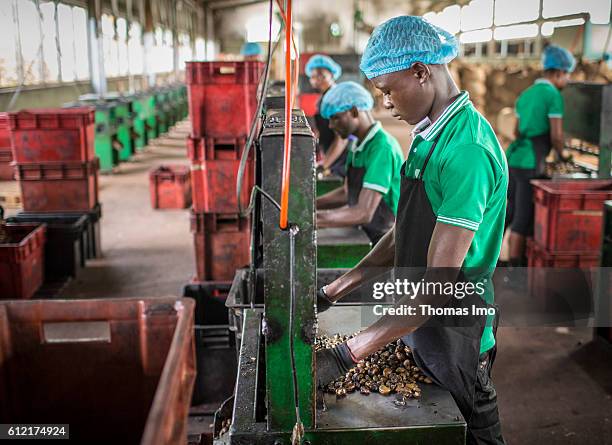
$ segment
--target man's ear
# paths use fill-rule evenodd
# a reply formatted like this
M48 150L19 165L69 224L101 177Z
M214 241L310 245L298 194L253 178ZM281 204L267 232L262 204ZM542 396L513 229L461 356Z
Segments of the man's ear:
M353 106L350 111L352 119L353 118L358 118L359 114L359 110L354 106Z
M419 82L422 85L430 78L431 74L430 68L427 65L420 62L416 62L411 66L410 70L412 74Z

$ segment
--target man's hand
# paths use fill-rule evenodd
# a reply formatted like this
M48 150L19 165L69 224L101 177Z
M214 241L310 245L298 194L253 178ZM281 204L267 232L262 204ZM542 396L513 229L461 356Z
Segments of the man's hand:
M573 157L569 151L564 149L563 150L556 152L558 162L563 163L573 162Z
M332 300L331 301L325 292L325 288L326 286L321 287L317 292L317 313L321 313L325 311L335 304Z
M357 364L353 359L351 351L345 342L329 349L323 349L316 352L316 373L317 383L320 388L325 388L331 382L342 375L346 373Z

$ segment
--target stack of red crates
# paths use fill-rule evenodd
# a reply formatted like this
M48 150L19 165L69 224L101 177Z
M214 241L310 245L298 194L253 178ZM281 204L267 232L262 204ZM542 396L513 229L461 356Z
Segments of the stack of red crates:
M227 282L232 280L236 269L249 263L250 227L248 219L240 216L236 194L236 186L240 157L256 112L258 82L264 67L263 63L255 61L235 62L188 62L186 68L186 82L188 86L189 105L192 133L187 142L188 154L191 164L192 202L191 221L196 259L196 282ZM248 159L240 199L243 208L247 207L255 179L253 159Z
M98 176L99 164L94 151L94 109L87 107L66 109L44 109L26 110L9 114L9 125L11 136L15 175L20 183L24 212L89 212L98 204Z
M579 269L587 269L599 266L599 261L602 241L603 219L603 202L612 198L612 180L584 179L586 180L532 180L535 209L534 238L528 242L528 262L529 270L528 283L530 294L546 300L567 292L571 292L570 287L575 284L584 283ZM574 271L560 271L552 269L573 269ZM575 291L589 291L583 287Z
M9 121L8 113L0 113L0 180L12 180L14 176L12 163L13 159L11 144Z

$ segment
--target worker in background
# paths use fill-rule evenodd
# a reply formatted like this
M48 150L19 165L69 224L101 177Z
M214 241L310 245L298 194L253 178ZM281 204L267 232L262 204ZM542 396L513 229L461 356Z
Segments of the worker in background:
M254 42L247 42L243 44L241 50L241 54L245 61L260 61L262 53L261 47L258 43Z
M341 76L342 72L340 65L335 62L332 58L324 55L314 55L308 61L305 68L305 73L309 78L311 86L322 94L317 104L317 112L314 117L318 139L319 148L323 155L322 159L317 165L327 174L332 173L342 177L345 177L346 149L348 141L342 138L329 127L329 120L323 117L320 112L321 108L321 102L328 91L335 85L335 81Z
M508 174L505 155L489 123L473 106L467 92L459 91L446 66L458 53L458 44L455 36L418 17L401 15L378 26L369 40L361 61L361 70L383 94L383 104L395 116L416 127L408 158L401 169L401 188L395 225L357 266L318 291L317 310L324 310L358 287L377 277L380 269L393 267L396 275L409 276L412 283L425 283L415 294L403 294L396 305L427 305L445 309L446 313L466 311L466 315L430 315L419 310L407 315L384 314L373 324L346 342L315 353L318 385L324 386L391 341L400 338L410 347L415 361L425 375L450 392L467 421L467 444L503 444L496 394L490 375L496 351L495 315L475 315L472 306L492 309L493 299L492 277L500 251L504 227ZM457 289L479 283L482 291L463 296ZM429 284L451 284L451 293L445 294Z
M517 267L526 266L525 251L526 238L533 235L534 209L531 180L543 176L545 172L545 160L551 150L555 150L560 161L567 160L564 154L563 122L564 102L560 92L566 85L575 66L575 59L567 49L552 45L545 48L543 56L544 75L518 97L515 108L517 119L515 134L516 140L506 149L510 175L508 194L507 222L510 227L509 248L510 252L510 266Z
M382 128L381 123L374 120L372 115L373 99L370 93L362 86L354 82L344 82L338 84L329 90L321 102L321 114L324 119L328 119L330 127L343 139L350 140L346 165L346 178L343 186L317 198L317 227L344 227L361 225L374 245L393 225L399 197L400 183L400 169L404 160L399 142Z

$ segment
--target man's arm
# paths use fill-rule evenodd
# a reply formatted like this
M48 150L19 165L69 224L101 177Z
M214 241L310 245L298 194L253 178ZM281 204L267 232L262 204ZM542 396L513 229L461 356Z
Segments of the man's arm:
M381 269L388 269L392 267L394 263L395 249L395 226L392 227L379 241L376 245L356 266L334 281L325 287L325 292L329 300L336 302L357 288L363 283L373 278L381 273Z
M343 139L336 133L334 133L334 139L323 159L321 165L324 170L331 168L334 163L342 154L346 148L348 144L348 139Z
M466 255L474 237L474 232L467 229L438 222L434 228L428 252L428 268L425 274L424 283L431 282L455 282ZM429 317L418 313L414 316L408 316L409 320L401 316L383 316L378 321L356 336L349 340L347 344L355 359L360 360L396 339L409 334L426 322ZM429 304L436 307L443 307L451 296L447 295L425 295L419 294L413 301L410 296L403 297L397 304L401 305L416 301L420 304Z
M519 119L517 116L514 129L514 135L515 139L519 139L520 137L519 123Z
M345 179L343 186L333 190L321 196L316 198L316 209L319 210L330 209L340 207L347 204L348 200L348 189L347 182Z
M550 127L550 133L552 148L557 152L559 159L563 160L567 158L563 154L564 147L563 122L563 118L553 117L549 117Z
M366 224L372 221L377 208L382 198L382 193L370 189L362 188L359 195L358 202L355 206L346 206L330 210L325 210L317 211L317 228L336 227L345 227Z

